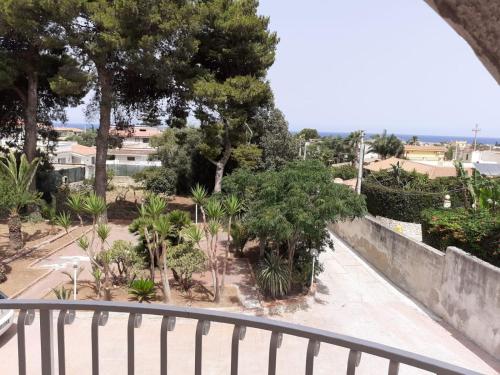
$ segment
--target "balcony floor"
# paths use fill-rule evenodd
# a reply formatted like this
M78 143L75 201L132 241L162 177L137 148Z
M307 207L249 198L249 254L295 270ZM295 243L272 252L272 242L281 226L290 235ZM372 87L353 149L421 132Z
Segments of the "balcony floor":
M435 319L368 266L337 239L335 239L336 251L323 253L321 259L325 264L325 271L318 280L318 293L303 309L274 318L334 331L386 344L463 366L487 374L497 374L500 368L500 364L471 342ZM123 314L111 314L109 323L100 329L101 374L126 374L126 334L127 316ZM67 374L90 374L90 333L91 313L79 312L74 324L66 327ZM160 318L144 315L142 327L136 330L136 374L146 374L159 373L159 338ZM193 373L195 321L179 319L175 330L169 334L169 369L171 374ZM213 324L209 333L204 339L203 352L203 374L228 374L232 328L227 325ZM267 372L267 359L270 333L248 328L246 338L240 344L240 374L262 374ZM301 339L285 336L278 352L277 374L303 374L307 342ZM323 344L315 363L315 374L345 374L348 350ZM3 375L17 373L17 351L14 331L10 330L0 341L0 361ZM28 374L38 374L39 363L38 318L32 326L27 327L28 357ZM387 373L387 361L363 354L357 374L368 374ZM402 366L399 374L416 374L422 372Z

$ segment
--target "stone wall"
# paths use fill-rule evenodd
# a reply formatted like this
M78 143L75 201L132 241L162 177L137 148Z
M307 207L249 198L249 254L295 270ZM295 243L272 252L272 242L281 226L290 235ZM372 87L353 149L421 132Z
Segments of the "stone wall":
M486 263L454 247L449 247L445 253L396 232L378 222L373 217L367 217L349 222L332 224L328 227L333 231L390 280L445 321L450 324L495 357L500 360L500 269Z

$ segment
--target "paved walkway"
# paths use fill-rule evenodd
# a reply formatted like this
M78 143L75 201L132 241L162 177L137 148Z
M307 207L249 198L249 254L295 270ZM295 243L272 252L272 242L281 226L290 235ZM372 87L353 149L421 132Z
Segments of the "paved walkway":
M379 342L433 357L467 367L486 374L496 374L500 368L499 363L452 330L448 329L381 277L338 240L335 239L336 252L323 252L321 259L325 266L325 271L318 280L318 291L316 297L300 310L274 318L335 331ZM101 328L100 334L101 374L126 374L126 337L127 315L113 313L107 326ZM90 314L81 312L73 325L67 327L66 342L67 374L90 374ZM229 374L232 326L213 324L203 343L203 374ZM194 337L196 322L179 319L175 330L169 334L169 370L171 374L193 373ZM159 331L161 320L155 317L144 317L142 327L136 330L136 374L148 374L159 373ZM240 374L266 374L270 333L248 329L246 337L240 344ZM303 374L307 341L286 336L278 353L278 374ZM323 344L315 363L315 374L345 374L348 350ZM12 330L0 340L0 352L1 374L16 374L17 352L14 331ZM36 321L33 326L27 329L28 349L28 374L39 374L39 345L38 326ZM387 374L387 361L363 354L357 374ZM422 372L403 366L399 369L401 374L418 374Z

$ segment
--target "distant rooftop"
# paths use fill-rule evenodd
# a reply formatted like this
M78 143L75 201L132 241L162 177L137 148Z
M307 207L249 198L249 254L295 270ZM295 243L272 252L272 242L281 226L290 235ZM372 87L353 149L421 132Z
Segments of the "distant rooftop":
M428 175L430 179L434 179L440 177L452 177L456 176L456 171L455 167L447 167L435 166L424 164L409 160L392 157L387 159L371 163L365 166L364 169L375 172L383 170L391 169L393 165L399 164L402 169L408 172L416 171L415 172ZM467 173L471 174L471 169L466 169Z
M443 146L422 145L405 145L404 148L405 152L410 151L416 151L441 152L446 152L447 148Z

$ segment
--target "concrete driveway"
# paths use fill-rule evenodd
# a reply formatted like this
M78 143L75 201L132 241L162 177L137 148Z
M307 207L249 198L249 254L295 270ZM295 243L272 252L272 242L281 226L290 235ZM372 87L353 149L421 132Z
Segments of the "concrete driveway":
M318 291L315 298L295 312L272 317L367 339L437 358L487 374L497 374L500 367L499 363L454 331L443 325L375 272L335 237L336 252L323 252L321 259L325 266L325 272L318 278ZM126 342L127 315L122 314L112 314L107 325L100 329L101 374L125 374L127 361ZM66 328L66 357L68 374L91 374L90 332L91 314L80 312L74 324ZM204 339L203 350L203 374L229 374L232 326L213 323L209 333ZM175 330L169 334L169 373L174 374L194 373L194 338L196 322L179 319ZM142 328L136 329L136 374L159 374L159 330L161 322L159 318L144 316ZM240 374L266 374L270 333L248 329L246 337L240 344ZM285 336L277 360L278 374L304 374L307 340ZM315 362L315 374L345 374L348 351L342 348L323 345ZM11 331L0 339L0 374L15 374L17 370L17 343L15 331ZM38 326L36 322L27 329L28 351L28 374L39 374L40 352ZM357 374L387 374L388 361L363 354ZM399 369L401 374L418 374L422 372L403 366Z

